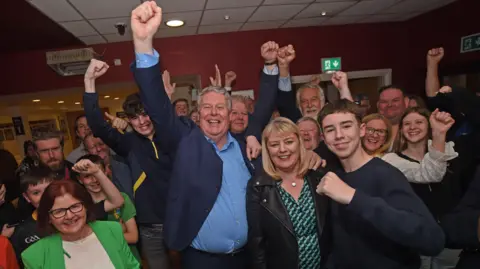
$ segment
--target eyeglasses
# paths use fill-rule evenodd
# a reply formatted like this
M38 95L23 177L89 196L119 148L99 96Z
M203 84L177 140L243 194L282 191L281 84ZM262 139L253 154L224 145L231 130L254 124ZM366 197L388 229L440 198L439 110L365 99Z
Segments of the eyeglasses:
M60 146L56 147L47 149L40 149L39 148L38 153L43 155L45 154L49 154L50 152L55 153L57 153L61 151L62 149L62 147Z
M49 211L49 212L53 217L57 219L62 218L67 214L67 211L69 211L74 214L82 211L84 207L82 202L78 202L80 203L76 203L67 208L60 208L52 210Z
M366 131L369 135L373 135L376 134L380 137L385 137L387 134L387 130L383 129L377 129L369 127L368 128L367 126Z

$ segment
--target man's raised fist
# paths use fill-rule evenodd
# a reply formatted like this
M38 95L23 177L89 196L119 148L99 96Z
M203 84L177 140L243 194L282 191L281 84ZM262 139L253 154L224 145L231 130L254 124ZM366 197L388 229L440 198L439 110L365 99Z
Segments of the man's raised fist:
M131 14L131 24L133 35L134 40L139 41L152 40L160 25L162 21L162 9L157 5L155 1L146 1L133 10Z
M441 46L440 48L434 48L428 51L427 56L427 63L430 64L434 64L438 65L444 56L444 50Z
M109 67L109 65L102 61L94 59L91 59L90 63L85 74L85 80L90 80L92 81L96 79L106 73Z
M290 64L295 58L296 57L296 53L294 49L293 45L289 45L279 49L278 52L277 58L279 65L286 66Z
M261 54L264 59L265 63L273 63L277 61L277 55L279 47L279 45L275 42L271 41L267 41L269 42L264 43L261 48Z

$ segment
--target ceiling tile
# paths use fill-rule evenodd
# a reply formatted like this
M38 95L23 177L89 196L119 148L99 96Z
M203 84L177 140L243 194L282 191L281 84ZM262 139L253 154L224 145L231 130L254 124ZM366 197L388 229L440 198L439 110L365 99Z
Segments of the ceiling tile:
M164 28L166 29L170 29L165 23L170 20L176 19L183 20L185 23L184 27L191 27L198 26L200 22L202 11L195 11L193 12L189 12L169 13L163 14L162 18L164 23L160 26L160 29Z
M126 33L127 31L127 33L131 31L130 24L130 17L125 17L121 18L103 19L90 20L90 22L100 34L110 34L117 33L117 29L115 26L116 23L123 23L127 24Z
M175 12L196 11L203 10L205 5L205 0L156 0L157 4L161 7L163 12L168 13Z
M241 31L257 30L266 29L276 29L286 21L282 20L280 21L275 21L255 22L249 22L245 23L241 29Z
M239 29L242 25L242 23L236 23L234 24L212 25L210 26L200 26L199 30L199 34L222 33L223 32L235 32L239 30Z
M310 5L307 9L303 10L300 14L295 17L297 18L301 18L316 17L320 16L323 12L327 12L327 15L331 15L335 14L344 9L356 3L354 2L348 1L343 1L341 2L333 2L317 3Z
M208 0L206 9L220 9L231 8L242 7L257 6L263 1L261 0Z
M249 22L258 21L268 21L281 20L285 20L289 19L306 7L308 5L305 4L301 5L290 5L268 6L263 6L258 9L250 19Z
M366 17L364 16L338 16L331 18L321 24L324 25L337 25L350 24L355 23L364 18Z
M317 18L312 18L300 19L292 20L285 24L282 28L303 27L312 26L317 26L319 25L328 19L329 18L323 17L319 17Z
M131 41L132 39L132 35L130 34L126 34L122 36L121 36L118 34L105 34L107 35L103 35L108 41L109 43L120 42L127 41Z
M227 24L245 22L252 14L255 11L256 7L247 7L245 8L228 9L216 10L206 10L203 15L202 22L201 20L201 25ZM230 16L229 20L224 20L226 15Z
M98 34L95 30L95 29L90 26L90 24L85 21L77 21L73 22L68 22L58 23L62 26L67 30L71 32L74 35L78 37L79 36L89 36Z
M105 39L102 36L98 35L92 35L94 36L89 36L79 37L79 39L85 43L87 45L95 44L106 43Z
M366 23L385 22L391 22L398 21L399 19L399 14L376 14L374 15L370 15L359 21L359 23Z
M69 3L65 1L51 0L31 0L27 1L53 20L58 22L82 20L83 19L80 15Z
M79 0L69 0L87 19L106 18L121 17L130 16L131 11L141 3L137 0Z
M196 34L197 27L181 27L179 28L172 28L160 29L155 36L155 38L163 38L179 36L185 36L192 35Z
M265 5L271 5L288 4L297 4L310 3L314 1L312 0L264 0L266 1L262 4Z
M346 10L340 13L339 15L367 15L377 13L377 12L389 7L396 3L400 1L401 0L367 0L359 2L353 6L350 7Z
M399 3L381 12L384 13L404 13L419 12L423 12L437 8L442 7L440 6L448 4L455 1L453 0L420 0L422 1L414 0L406 0L404 1Z

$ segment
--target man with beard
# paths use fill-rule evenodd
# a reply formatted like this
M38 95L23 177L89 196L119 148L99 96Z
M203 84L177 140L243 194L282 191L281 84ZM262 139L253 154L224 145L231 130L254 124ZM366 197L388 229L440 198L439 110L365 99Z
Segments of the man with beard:
M304 142L304 145L305 149L310 150L315 150L319 145L321 141L321 138L320 127L317 121L309 117L303 117L297 121L297 126L299 127L300 133Z
M61 134L57 132L47 132L41 134L33 139L34 146L40 165L46 166L50 168L54 174L55 179L71 179L71 169L74 164L64 159L63 144Z
M91 133L90 127L89 126L85 115L81 115L76 118L74 127L76 136L81 142L80 145L69 154L66 159L71 163L74 163L81 157L86 154L85 146L83 142L83 141L85 137L86 136Z

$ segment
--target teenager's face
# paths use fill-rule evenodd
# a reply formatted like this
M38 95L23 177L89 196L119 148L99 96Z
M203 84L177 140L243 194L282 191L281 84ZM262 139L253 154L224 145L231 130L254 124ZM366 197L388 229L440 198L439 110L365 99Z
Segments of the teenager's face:
M361 139L365 134L365 124L360 125L354 114L341 112L332 114L325 117L322 122L322 127L324 131L324 140L328 148L341 159L347 159L353 155L356 151L360 150L361 145L360 143Z
M292 133L284 133L280 134L277 132L273 132L268 136L267 149L270 157L274 165L278 170L287 171L291 171L296 167L300 157L300 143L299 139L296 134Z
M131 117L129 117L129 121L132 126L136 132L146 137L152 136L154 132L154 128L149 116L146 114L138 114L138 115Z
M403 119L402 126L402 133L407 142L413 144L425 141L428 135L428 127L429 129L428 121L425 117L419 114L414 112L409 114Z
M51 182L52 181L44 181L34 186L30 185L27 190L27 191L23 193L24 198L35 208L38 208L40 201L45 189L46 189Z
M90 173L89 175L85 174L80 174L79 177L80 181L85 187L89 193L99 193L103 191L103 190L97 179L92 175ZM100 170L105 173L105 172L102 166L100 164Z
M373 153L385 144L386 139L387 135L387 127L383 120L379 119L373 119L366 123L366 131L365 135L362 140L362 143L367 152Z

